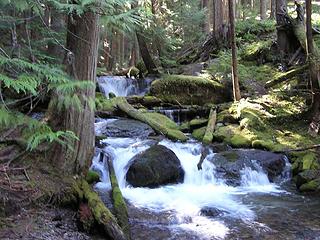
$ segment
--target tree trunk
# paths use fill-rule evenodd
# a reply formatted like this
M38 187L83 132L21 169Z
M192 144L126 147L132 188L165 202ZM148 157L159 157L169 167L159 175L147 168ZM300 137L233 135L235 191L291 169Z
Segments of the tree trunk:
M286 31L283 26L286 24L284 15L287 11L287 4L286 0L276 0L276 12L277 32L277 42L280 53L282 57L283 58L285 54L289 52L289 48L288 43L289 43L289 39L287 35Z
M51 9L50 7L50 21L48 26L50 26L50 29L54 32L52 33L57 34L62 31L65 25L65 16L59 11L52 7ZM48 54L51 56L55 57L61 63L64 56L64 51L57 41L60 41L57 39L56 41L48 43Z
M270 19L275 19L276 17L276 0L272 0L270 1L271 7L270 5L271 10L270 15Z
M240 92L238 75L237 64L237 49L235 35L234 15L234 11L233 10L234 8L233 3L234 5L234 0L229 0L229 11L230 31L231 44L232 54L232 73L233 91L234 101L239 101L241 97Z
M306 24L307 50L309 65L311 89L313 98L312 101L312 121L309 126L309 133L314 136L319 135L320 125L320 52L318 48L314 44L312 34L312 25L311 21L312 9L312 4L311 0L306 0Z
M211 2L213 2L213 31L215 32L216 36L217 34L220 35L219 33L222 31L224 19L223 0L219 1L215 0Z
M157 74L159 73L155 64L150 54L147 46L146 41L144 37L141 33L137 32L136 34L139 46L141 56L148 72L150 74Z
M136 35L140 51L141 56L148 72L150 74L159 74L159 73L155 64L151 56L147 46L146 40L142 33L140 30L136 30ZM131 4L131 8L134 9L138 7L138 1L136 0Z
M72 149L62 145L56 145L54 149L52 162L59 167L64 172L74 174L80 174L84 172L88 169L91 160L93 156L94 146L94 110L90 107L90 103L95 97L95 87L87 87L89 88L76 90L75 95L80 99L82 109L80 110L75 106L71 106L67 109L63 110L59 113L55 112L53 116L55 121L53 125L63 130L68 130L74 132L78 139L71 142ZM99 15L89 10L80 15L74 13L69 16L68 23L67 47L71 52L68 53L68 65L67 69L70 76L76 80L90 81L95 85L97 59L98 57L99 25Z
M266 17L267 7L267 0L260 0L260 18L261 20L265 20L267 16Z

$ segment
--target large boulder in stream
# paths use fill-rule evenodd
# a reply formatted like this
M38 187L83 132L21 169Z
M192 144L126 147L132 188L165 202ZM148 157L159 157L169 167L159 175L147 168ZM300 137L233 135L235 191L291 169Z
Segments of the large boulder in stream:
M106 136L109 137L136 137L145 138L151 135L155 135L155 133L153 129L148 125L139 121L128 119L119 119L107 124L106 123L105 129L101 130L101 134Z
M236 149L234 150L217 153L206 159L212 162L216 167L216 171L219 176L225 179L227 184L231 185L236 186L241 184L241 178L242 170L246 168L250 168L257 171L262 171L268 175L269 181L273 182L277 180L277 177L281 176L286 164L285 155L281 154L272 153L267 151L250 149Z
M151 95L159 98L165 102L176 104L189 105L203 105L207 103L220 103L229 101L231 98L230 91L223 86L222 84L215 80L210 79L206 77L197 76L177 75L165 75L160 79L153 81L151 85L150 92Z
M126 175L126 179L128 183L135 187L157 187L161 185L178 183L183 181L184 173L179 160L173 151L161 145L154 145L145 151L135 156L131 159L129 163L129 167L128 171Z

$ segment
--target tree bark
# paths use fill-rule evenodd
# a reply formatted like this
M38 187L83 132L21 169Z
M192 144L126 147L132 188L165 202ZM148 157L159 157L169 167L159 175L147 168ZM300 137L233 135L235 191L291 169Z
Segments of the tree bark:
M270 19L275 19L276 17L276 0L272 0L270 1L271 7L270 5L271 10L270 15Z
M313 29L312 28L311 18L312 12L312 4L311 0L306 0L306 24L307 52L309 64L310 79L312 95L313 96L312 103L312 121L309 126L309 133L314 136L319 135L320 125L320 65L320 52L318 48L314 44L312 34Z
M282 58L283 58L285 54L289 52L289 47L288 45L289 39L287 35L286 31L283 26L286 24L285 19L285 15L287 12L287 1L285 0L276 0L276 12L277 32L277 41L278 47L282 56Z
M52 33L57 34L62 31L62 30L65 25L65 17L61 12L56 10L55 8L51 7L50 10L50 21L48 26L50 26L50 29L54 32ZM55 41L52 41L48 43L48 53L49 55L54 57L61 63L64 56L64 51L60 45ZM55 35L54 38L56 38Z
M235 35L234 15L234 11L233 10L234 8L233 3L234 5L234 0L229 0L229 11L230 31L231 44L232 54L232 73L233 91L234 100L237 101L238 101L241 99L239 83L238 75L237 62L237 49Z
M265 20L267 18L266 14L267 10L267 0L260 0L260 18L261 20Z
M88 169L91 160L93 156L94 146L94 111L90 106L90 100L93 101L95 94L95 87L89 87L85 89L77 89L75 95L80 99L82 109L80 110L75 106L71 106L67 109L65 109L58 113L54 112L54 118L53 125L63 130L68 130L74 132L78 139L71 142L72 149L60 144L55 146L53 153L52 161L64 172L74 174L80 174L84 172ZM69 16L68 23L67 47L71 52L68 53L68 65L67 69L70 76L76 80L91 81L95 86L96 71L98 52L99 30L99 15L89 10L80 16L74 13Z

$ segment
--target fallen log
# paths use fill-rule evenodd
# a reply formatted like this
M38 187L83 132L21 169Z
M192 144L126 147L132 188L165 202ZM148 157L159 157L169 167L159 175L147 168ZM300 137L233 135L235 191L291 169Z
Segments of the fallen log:
M80 198L83 197L86 202L87 202L90 209L94 217L94 218L108 236L106 236L106 239L122 240L126 240L127 239L121 228L112 214L102 201L96 192L93 191L90 186L85 180L82 180L78 182L78 194Z
M217 117L217 113L216 109L211 109L209 116L209 120L207 126L203 139L203 143L208 144L212 142L213 138L213 133L215 129L216 121Z
M266 88L270 88L287 80L289 80L293 78L295 76L302 73L307 70L308 66L307 65L303 65L303 66L296 68L293 69L287 72L283 73L282 73L278 75L273 79L267 82L266 82L265 86Z
M173 140L187 141L188 138L179 130L168 127L163 124L159 123L159 119L156 119L152 118L150 114L156 114L154 113L143 112L136 109L129 104L126 99L122 97L117 102L116 106L122 111L132 118L138 120L147 124L157 132L164 135L170 139Z
M128 213L127 206L125 202L118 184L117 178L115 172L112 161L111 159L108 159L107 162L108 163L109 175L112 188L112 197L114 209L115 214L119 224L125 234L128 240L129 238L130 240L130 227L128 217Z

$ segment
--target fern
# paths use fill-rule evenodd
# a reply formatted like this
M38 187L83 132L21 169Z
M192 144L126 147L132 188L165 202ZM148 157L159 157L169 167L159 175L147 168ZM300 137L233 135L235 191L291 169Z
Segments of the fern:
M9 111L3 108L0 108L0 126L3 128L14 128L19 126L23 126L25 127L23 132L24 136L27 140L27 150L33 150L43 142L47 142L51 143L56 142L66 145L71 148L70 142L78 139L74 133L70 131L53 131L47 124L31 118L25 115L18 112Z

